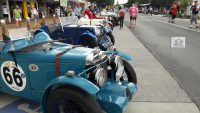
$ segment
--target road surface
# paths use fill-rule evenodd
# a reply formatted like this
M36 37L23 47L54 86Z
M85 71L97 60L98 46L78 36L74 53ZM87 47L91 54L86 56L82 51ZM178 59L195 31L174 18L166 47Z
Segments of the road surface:
M143 44L159 61L172 75L179 84L181 88L187 92L192 100L196 103L199 109L200 107L200 53L200 33L198 30L189 28L189 20L183 19L177 19L175 20L175 24L168 23L168 18L159 16L157 16L139 15L137 22L136 28L130 30L132 31L132 32ZM185 37L186 39L186 48L170 48L171 40L172 37ZM124 24L128 25L128 19L126 19Z

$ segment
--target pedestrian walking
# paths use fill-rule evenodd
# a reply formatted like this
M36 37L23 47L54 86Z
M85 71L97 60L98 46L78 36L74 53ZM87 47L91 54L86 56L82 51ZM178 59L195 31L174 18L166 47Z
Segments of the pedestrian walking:
M171 22L172 14L172 4L169 9L169 21L167 22Z
M72 9L71 5L67 5L66 14L66 16L72 16L73 9Z
M190 11L191 9L192 13L190 19L190 24L191 22L190 28L193 28L193 20L195 22L196 26L196 28L198 28L197 21L198 14L199 12L198 1L193 2L196 4L192 5Z
M86 18L90 19L94 19L95 18L93 14L87 6L86 9L84 12Z
M151 15L151 17L153 13L153 9L151 5L149 9Z
M81 15L82 17L81 12L82 8L80 6L80 2L79 4L77 1L76 6L74 10L75 16L77 16L80 20Z
M175 4L173 4L172 7L172 18L171 23L175 23L175 20L177 12L177 8Z
M31 16L34 22L33 29L37 28L38 27L37 22L38 22L39 14L37 10L34 6L33 4L31 7Z
M135 4L132 4L132 5L129 9L128 11L130 16L130 23L129 27L132 28L136 25L136 21L138 10L138 9Z
M123 28L123 24L125 13L124 9L120 6L119 7L119 12L118 12L120 24L120 29L122 29Z
M61 8L59 6L55 9L55 13L57 17L60 17L61 15Z
M15 9L13 11L13 16L16 22L16 25L18 29L20 27L21 29L21 20L22 22L21 13L22 13L21 10L20 10L18 5L16 5Z

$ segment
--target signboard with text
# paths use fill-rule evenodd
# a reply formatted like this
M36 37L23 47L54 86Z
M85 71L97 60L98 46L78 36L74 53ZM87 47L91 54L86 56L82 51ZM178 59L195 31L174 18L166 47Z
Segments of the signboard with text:
M171 47L174 48L185 48L185 44L186 40L185 42L186 38L184 37L172 37L171 42Z

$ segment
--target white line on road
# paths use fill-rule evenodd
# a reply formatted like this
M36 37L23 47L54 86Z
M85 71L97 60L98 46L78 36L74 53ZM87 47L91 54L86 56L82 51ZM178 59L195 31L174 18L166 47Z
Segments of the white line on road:
M200 31L196 30L195 30L191 28L186 27L175 24L173 24L166 22L156 19L152 19L152 20L157 21L161 23L162 23L174 26L188 30L196 32L200 32Z

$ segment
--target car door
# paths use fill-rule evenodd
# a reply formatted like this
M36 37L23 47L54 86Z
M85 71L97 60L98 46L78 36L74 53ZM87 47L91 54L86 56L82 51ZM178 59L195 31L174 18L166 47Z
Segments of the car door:
M31 99L31 91L29 78L27 64L25 59L21 59L19 55L14 53L13 55L12 55L6 51L1 51L0 54L0 65L1 71L0 76L1 74L0 81L0 91L13 95L20 96L22 97ZM16 60L15 62L14 58L15 56Z

